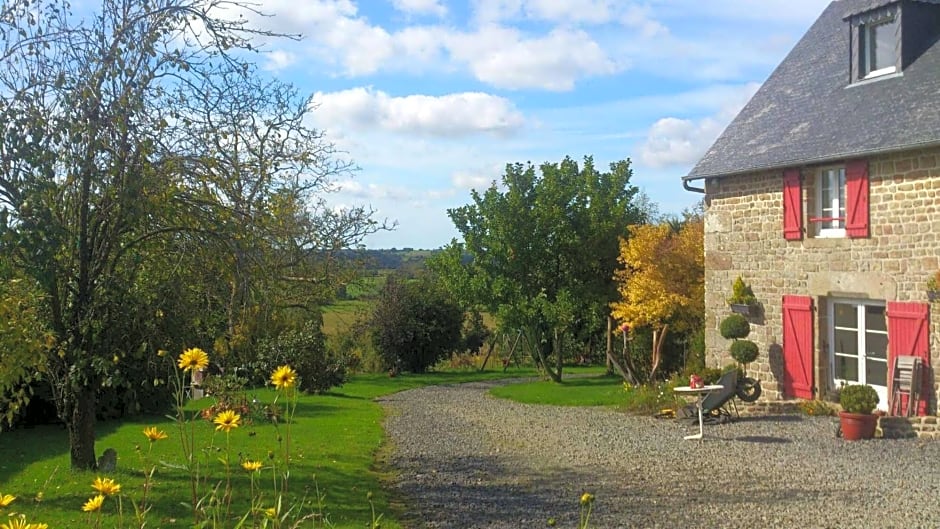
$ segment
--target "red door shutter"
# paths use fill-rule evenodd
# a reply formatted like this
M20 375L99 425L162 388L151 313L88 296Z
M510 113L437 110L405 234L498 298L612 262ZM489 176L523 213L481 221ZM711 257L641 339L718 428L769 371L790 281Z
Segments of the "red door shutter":
M888 341L889 389L893 378L894 364L896 357L905 355L921 357L923 363L922 376L921 399L918 405L917 415L922 416L926 415L928 402L931 394L932 385L927 374L931 372L929 353L929 305L925 303L905 302L887 302ZM906 402L902 402L902 409L906 406Z
M846 163L846 236L853 238L864 238L869 236L869 177L867 160L853 160Z
M784 171L783 205L784 233L785 240L801 240L803 232L802 203L802 193L800 177L800 171L797 169L789 169Z
M783 388L785 396L809 399L813 398L814 375L813 362L813 325L812 298L805 296L784 295L783 300L783 343L784 371Z

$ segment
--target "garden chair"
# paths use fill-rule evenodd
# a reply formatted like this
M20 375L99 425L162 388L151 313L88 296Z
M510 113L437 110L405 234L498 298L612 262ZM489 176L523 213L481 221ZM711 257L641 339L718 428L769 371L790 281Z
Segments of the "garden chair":
M735 396L738 382L738 370L734 369L723 374L716 383L724 387L722 389L708 394L702 402L703 421L710 423L726 423L739 416L736 406L733 400ZM682 409L681 416L697 422L698 418L696 405L690 404Z

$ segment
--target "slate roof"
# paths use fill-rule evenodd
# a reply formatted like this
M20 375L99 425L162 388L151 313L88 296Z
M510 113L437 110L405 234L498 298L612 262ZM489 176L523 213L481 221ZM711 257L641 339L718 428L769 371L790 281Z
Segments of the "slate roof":
M850 28L844 16L872 6L873 0L835 0L828 7L696 165L684 180L825 162L872 154L940 144L940 41L936 41L899 75L850 85Z

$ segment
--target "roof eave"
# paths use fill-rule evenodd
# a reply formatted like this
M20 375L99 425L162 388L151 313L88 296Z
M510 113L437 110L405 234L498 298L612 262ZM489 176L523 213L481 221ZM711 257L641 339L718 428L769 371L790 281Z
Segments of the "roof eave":
M889 154L910 150L936 147L940 146L940 137L938 139L892 147L862 151L841 153L802 160L796 160L764 165L757 165L730 172L692 174L681 177L683 181L692 181L710 178L723 177L730 177L762 171L768 171L790 167L799 166L817 165L866 156L871 156Z

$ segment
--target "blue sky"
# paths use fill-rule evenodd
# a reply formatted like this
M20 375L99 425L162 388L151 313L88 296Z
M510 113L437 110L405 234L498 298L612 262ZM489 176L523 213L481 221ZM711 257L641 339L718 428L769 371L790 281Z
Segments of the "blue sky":
M370 236L365 243L372 248L438 248L458 236L445 210L470 203L470 188L483 189L499 178L506 163L558 161L567 155L577 158L592 154L599 167L627 157L633 161L634 181L664 213L677 213L700 198L682 189L680 180L828 4L822 0L428 0L260 0L259 9L272 16L259 21L265 28L304 35L300 42L281 40L266 43L260 62L269 73L315 95L318 106L310 118L361 170L340 180L328 202L337 207L362 203L375 208L377 218L398 222L396 230Z

